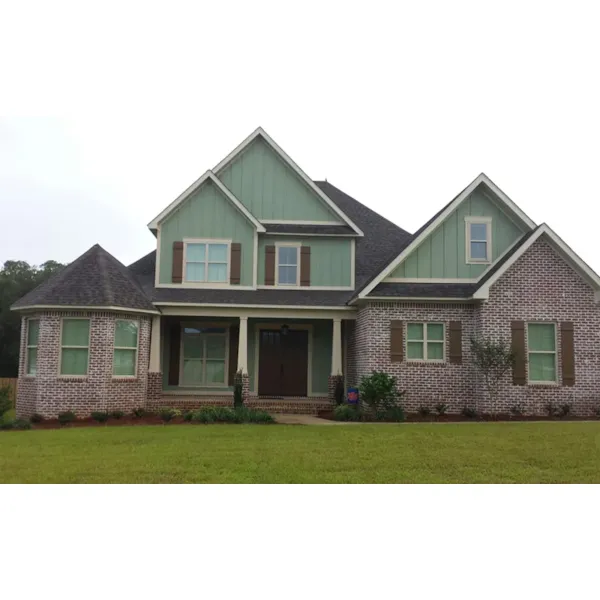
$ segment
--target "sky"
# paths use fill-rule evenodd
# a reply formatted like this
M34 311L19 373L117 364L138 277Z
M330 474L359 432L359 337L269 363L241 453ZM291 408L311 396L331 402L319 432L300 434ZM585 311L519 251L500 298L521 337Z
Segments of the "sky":
M37 265L49 259L68 263L97 242L127 265L152 250L156 242L146 225L197 178L223 158L260 124L311 178L327 180L411 233L483 171L537 223L546 222L591 266L600 273L596 218L599 195L596 180L600 158L600 92L598 79L600 9L591 2L362 2L254 2L184 3L82 2L17 3L4 7L0 27L0 65L0 204L3 226L0 238L0 262L20 259Z

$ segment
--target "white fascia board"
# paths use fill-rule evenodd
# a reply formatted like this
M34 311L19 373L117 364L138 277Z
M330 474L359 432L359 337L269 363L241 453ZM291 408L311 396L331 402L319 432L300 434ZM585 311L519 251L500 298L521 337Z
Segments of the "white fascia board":
M134 314L153 314L157 315L161 314L159 310L141 309L128 308L116 306L90 306L76 305L72 306L62 305L50 305L41 304L39 305L30 305L22 307L11 307L10 310L23 312L26 311L78 311L76 312L85 311L118 312Z
M262 127L259 127L251 134L217 165L213 169L214 173L218 174L228 165L247 147L259 136L263 138L281 158L330 209L341 218L343 222L347 224L356 231L359 236L364 235L358 226L350 220L348 216L328 197L293 160L266 132Z
M213 171L208 170L156 217L147 226L153 230L157 229L160 223L169 215L192 194L202 186L206 181L210 180L219 190L256 228L258 232L264 233L266 229L231 192L215 175Z
M474 293L473 298L485 300L489 298L489 290L524 253L543 235L547 237L553 247L558 250L574 269L590 283L596 292L600 291L600 276L575 253L546 223L540 225L537 229L525 243Z
M446 208L424 231L418 236L369 284L360 292L359 298L365 297L386 277L420 245L422 241L428 237L464 200L482 183L488 186L507 207L511 211L518 216L530 230L535 228L536 224L499 188L482 172L478 177L473 180Z

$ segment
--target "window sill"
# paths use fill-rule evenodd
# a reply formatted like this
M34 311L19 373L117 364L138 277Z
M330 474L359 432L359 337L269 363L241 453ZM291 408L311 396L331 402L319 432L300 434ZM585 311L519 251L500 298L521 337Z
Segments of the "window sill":
M88 380L88 375L83 376L71 375L58 375L58 379L62 381L66 381L83 382Z
M528 381L527 385L531 386L540 387L558 387L559 383L556 381Z
M114 376L113 374L112 379L114 381L139 381L139 378L136 376Z
M415 359L407 359L404 361L408 364L419 365L444 365L448 364L446 360L435 360Z
M36 377L36 375L30 374L26 374L25 373L24 378L29 379L35 379Z
M466 264L473 265L491 265L493 261L489 260L468 260L467 259Z

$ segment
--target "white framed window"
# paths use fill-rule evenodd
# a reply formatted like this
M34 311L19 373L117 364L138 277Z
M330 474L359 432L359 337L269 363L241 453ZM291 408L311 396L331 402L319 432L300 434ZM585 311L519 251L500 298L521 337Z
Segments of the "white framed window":
M491 263L492 259L492 219L489 217L466 217L465 221L466 227L466 262L470 264L485 263Z
M26 375L32 377L36 375L37 371L37 357L39 333L39 326L40 322L39 319L27 319L26 361L25 370Z
M557 335L555 323L539 322L529 322L527 326L528 375L528 381L531 383L548 383L553 384L557 383Z
M139 321L133 320L119 319L115 321L114 347L113 354L113 377L135 377L137 374L137 367L139 336Z
M300 245L296 244L278 244L276 247L276 277L275 284L279 286L299 286L300 272Z
M443 362L445 359L445 327L444 323L408 322L407 327L406 357L408 361L414 361Z
M88 376L89 356L90 330L90 318L63 318L61 322L61 340L59 372L61 376L80 377Z
M184 281L192 283L218 283L225 284L229 282L230 272L230 260L229 262L231 242L230 240L190 240L184 242Z
M180 386L191 386L222 387L227 385L228 371L228 352L229 328L222 326L193 326L185 325L182 329L181 341L180 362Z

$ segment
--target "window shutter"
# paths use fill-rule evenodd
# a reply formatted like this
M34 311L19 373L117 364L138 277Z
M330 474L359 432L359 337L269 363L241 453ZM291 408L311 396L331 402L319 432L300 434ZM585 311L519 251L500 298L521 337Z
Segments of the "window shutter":
M175 386L179 385L180 357L181 328L179 323L176 323L171 326L170 333L170 354L169 367L168 384Z
M399 320L392 320L390 323L390 361L393 363L398 363L403 361L404 355L403 332L403 322Z
M574 345L574 328L572 322L561 322L561 349L562 371L562 384L565 386L573 386L575 383L575 368Z
M451 321L449 324L449 362L452 364L462 364L462 323L459 321Z
M511 348L516 356L515 362L513 366L513 385L525 385L527 380L526 371L526 359L525 336L525 325L523 321L512 321L511 326L512 337Z
M228 382L228 385L233 386L234 384L234 380L237 369L238 357L239 335L239 327L233 325L230 329L229 352Z
M182 283L183 277L183 242L177 241L173 243L172 273L172 283Z
M273 286L275 283L275 259L276 251L275 246L265 246L265 285Z
M230 260L230 284L240 285L241 276L241 243L231 243Z
M301 246L300 251L300 286L310 286L311 270L311 250L309 246Z

